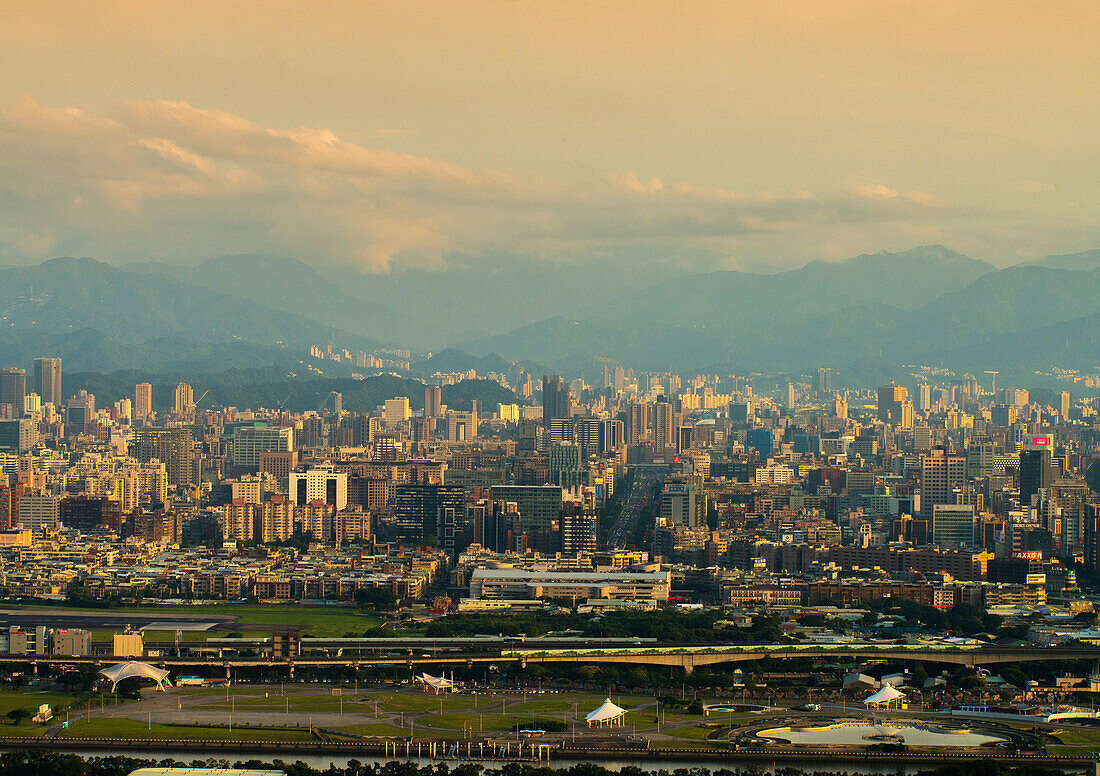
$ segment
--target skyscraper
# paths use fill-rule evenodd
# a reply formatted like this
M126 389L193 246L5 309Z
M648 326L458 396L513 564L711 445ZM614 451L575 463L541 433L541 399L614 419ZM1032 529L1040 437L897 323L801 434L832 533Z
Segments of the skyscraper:
M1051 454L1049 446L1032 446L1021 450L1019 454L1019 481L1020 503L1023 508L1031 505L1031 498L1041 489L1049 488L1051 483Z
M23 416L26 391L26 375L25 370L12 367L0 369L0 415L12 418L19 418Z
M36 357L34 361L34 390L40 397L43 404L51 404L59 408L62 404L61 369L61 357Z
M434 419L440 417L441 413L441 387L430 385L425 387L424 418Z
M170 428L144 428L136 432L131 443L130 452L133 457L143 464L155 459L165 464L169 484L186 487L197 482L194 470L194 441L190 429L181 427Z
M967 458L962 455L948 454L944 448L938 447L921 457L921 515L930 519L933 515L933 507L937 504L953 504L952 491L965 483Z
M568 384L564 383L559 375L544 375L542 379L543 395L543 426L548 429L553 418L567 418L571 416L570 391Z
M832 392L831 379L831 370L828 368L819 368L816 372L814 378L814 390L819 395L827 395Z
M656 444L655 452L663 453L665 447L676 444L676 432L678 424L675 419L674 406L663 397L659 397L658 401L653 406L653 424L654 440Z
M140 383L135 386L133 413L134 418L142 420L146 419L152 413L152 386L148 383Z
M173 412L177 414L185 414L193 411L195 406L193 390L189 384L180 382L176 387L173 394Z

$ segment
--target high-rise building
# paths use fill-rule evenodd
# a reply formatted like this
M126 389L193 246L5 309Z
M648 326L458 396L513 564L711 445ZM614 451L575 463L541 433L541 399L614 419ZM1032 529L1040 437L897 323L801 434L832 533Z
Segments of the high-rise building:
M410 418L409 399L406 397L397 397L392 399L387 399L384 404L384 418L387 426L394 427L399 425Z
M82 390L78 395L70 399L66 405L66 426L73 432L77 434L85 434L95 415L95 396Z
M189 384L181 382L175 388L173 394L173 412L177 414L186 414L192 412L195 407L193 388Z
M786 406L789 411L793 411L795 407L796 394L794 385L789 381L786 388Z
M818 368L814 377L814 390L820 396L824 396L832 393L831 372L830 368Z
M429 385L425 387L424 418L434 419L440 417L442 411L441 390L440 386Z
M348 474L344 471L336 471L330 463L312 467L304 471L294 471L290 473L289 484L291 502L298 506L304 506L316 501L335 507L338 511L346 508L348 501Z
M660 518L665 527L681 527L694 528L706 526L707 506L706 496L692 481L668 481L662 488Z
M966 456L947 453L943 447L937 447L921 457L921 515L930 519L933 514L933 507L937 504L953 504L953 491L966 483Z
M1068 419L1071 406L1071 393L1068 391L1063 391L1060 395L1060 407L1059 411L1062 419L1064 421Z
M34 361L34 390L40 397L43 404L51 404L59 408L62 403L62 386L61 357L36 357Z
M974 547L974 507L970 505L948 504L934 504L932 511L933 542L937 545L956 549Z
M237 466L250 469L259 469L261 454L265 452L292 452L294 448L293 427L271 427L263 425L238 427L229 438L228 460Z
M143 420L149 417L152 412L152 387L150 383L140 383L135 386L133 409L133 415L136 420Z
M1049 488L1051 483L1051 454L1049 446L1027 446L1019 452L1019 482L1020 502L1021 506L1025 507L1031 504L1032 496L1036 495L1040 489ZM1039 439L1050 439L1044 436Z
M571 416L570 390L568 384L564 383L559 375L544 375L542 379L543 395L543 426L548 429L553 418L567 418Z
M33 449L38 441L38 428L36 422L31 418L0 420L0 451L5 450L11 454L20 455Z
M878 419L885 422L900 422L902 409L902 405L908 397L908 392L906 388L891 383L877 389L878 411Z
M19 418L23 416L24 412L26 389L26 374L25 370L13 367L0 369L0 417L13 418Z
M396 485L391 500L394 518L394 528L398 537L405 540L419 541L430 536L436 536L439 526L440 509L451 508L456 515L460 512L465 515L465 490L462 486L416 483Z
M645 403L633 403L629 405L627 420L625 426L626 442L630 444L637 444L648 437L649 421L649 405Z
M928 413L931 409L931 387L926 383L919 385L918 394L918 399L917 410L922 413Z
M481 499L474 505L467 508L467 522L472 532L471 541L480 545L490 551L502 553L517 549L516 540L520 532L519 524L520 516L516 503L499 500Z
M161 428L150 427L137 430L130 444L131 456L143 464L155 459L165 465L169 484L178 486L187 487L197 483L195 467L195 457L194 442L190 429L181 427Z
M655 452L663 453L665 447L676 445L676 430L678 426L673 405L663 397L659 397L657 402L653 406L653 438L656 444Z

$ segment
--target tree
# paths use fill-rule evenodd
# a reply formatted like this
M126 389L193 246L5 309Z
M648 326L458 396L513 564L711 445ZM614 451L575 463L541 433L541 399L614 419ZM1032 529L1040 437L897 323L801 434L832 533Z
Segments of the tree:
M28 709L22 708L14 708L7 713L7 717L11 720L13 725L20 725L24 721L32 717L32 713Z
M397 603L397 599L390 590L384 588L376 587L357 590L354 595L354 599L357 604L365 608L369 608L378 611L388 611L393 609Z

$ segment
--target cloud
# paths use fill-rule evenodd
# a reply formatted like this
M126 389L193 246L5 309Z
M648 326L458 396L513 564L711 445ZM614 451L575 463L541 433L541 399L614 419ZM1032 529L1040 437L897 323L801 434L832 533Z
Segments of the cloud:
M573 255L609 244L698 244L722 250L747 236L797 234L802 242L834 228L918 228L972 213L923 192L902 192L877 182L859 182L827 192L770 192L751 194L627 173L582 185L560 185L539 178L466 167L421 156L348 142L325 128L270 129L231 113L165 100L120 103L97 115L74 108L51 108L26 98L0 108L0 254L12 258L38 257L46 250L113 259L181 259L248 251L297 256L309 260L360 264L369 270L385 270L395 262L440 263L448 253L500 250L546 255Z

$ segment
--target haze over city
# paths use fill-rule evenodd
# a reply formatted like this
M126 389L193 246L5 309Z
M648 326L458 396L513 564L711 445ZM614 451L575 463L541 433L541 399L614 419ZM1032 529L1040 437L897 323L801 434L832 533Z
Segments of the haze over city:
M1100 740L1100 125L1100 15L1093 4L790 0L783 3L532 0L259 2L0 3L0 691L0 776L711 776L873 776L889 769L922 776L1099 776Z

